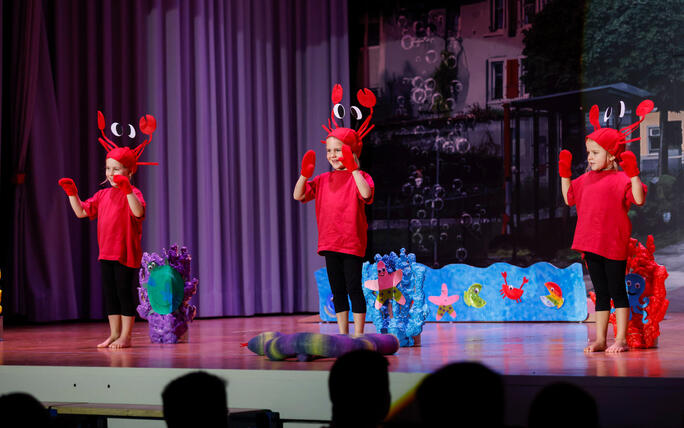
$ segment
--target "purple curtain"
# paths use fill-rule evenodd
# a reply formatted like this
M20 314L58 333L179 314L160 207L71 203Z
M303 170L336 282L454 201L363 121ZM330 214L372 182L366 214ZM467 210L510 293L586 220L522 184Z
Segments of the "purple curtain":
M324 264L317 254L314 208L291 200L302 154L310 148L318 151L319 172L326 169L321 125L329 115L331 86L338 81L348 88L347 12L345 0L129 1L83 1L35 2L34 27L22 25L36 42L19 46L32 61L36 78L31 82L28 71L16 86L22 95L16 104L27 111L19 122L26 131L25 184L16 186L14 262L8 311L35 321L103 317L95 222L76 219L56 181L63 176L73 177L83 200L97 191L104 176L104 150L97 142L96 110L102 110L108 125L115 121L136 126L143 113L154 114L159 127L140 161L158 161L160 166L141 166L134 179L148 203L143 235L143 250L159 252L173 242L187 246L193 256L193 274L201 280L195 301L201 317L317 311L317 292L312 272ZM10 141L14 149L22 147L20 135Z

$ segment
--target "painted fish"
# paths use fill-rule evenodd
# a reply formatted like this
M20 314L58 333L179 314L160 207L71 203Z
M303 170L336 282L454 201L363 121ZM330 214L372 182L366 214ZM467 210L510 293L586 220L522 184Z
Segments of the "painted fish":
M562 291L560 287L556 283L552 282L547 282L544 284L550 294L545 296L540 296L540 300L548 307L554 307L559 308L564 304L564 299L562 296Z
M483 287L480 283L473 283L464 293L464 303L468 306L476 308L481 308L486 305L486 301L479 295Z

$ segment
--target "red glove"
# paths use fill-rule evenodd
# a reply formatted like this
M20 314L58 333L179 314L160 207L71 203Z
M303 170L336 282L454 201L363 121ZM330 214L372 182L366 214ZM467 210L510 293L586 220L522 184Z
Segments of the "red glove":
M637 165L636 156L630 151L624 151L620 156L621 159L620 166L629 177L631 178L639 175L640 172Z
M112 178L115 183L119 189L127 195L133 192L129 179L125 176L123 175L114 175Z
M359 168L355 161L355 160L350 147L344 143L342 147L342 152L343 156L338 159L345 167L348 171L352 172Z
M302 160L301 172L300 175L309 178L312 176L315 168L315 152L312 150L308 150L305 154Z
M78 196L78 193L77 188L73 180L69 178L61 178L58 182L68 196Z
M559 155L558 169L560 177L565 178L570 178L572 175L571 167L572 159L572 155L570 151L566 150L562 150Z

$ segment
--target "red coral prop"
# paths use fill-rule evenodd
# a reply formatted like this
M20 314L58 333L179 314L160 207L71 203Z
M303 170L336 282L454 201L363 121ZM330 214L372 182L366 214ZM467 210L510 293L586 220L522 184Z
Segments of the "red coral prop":
M659 325L665 315L669 302L666 296L665 280L668 276L667 269L663 266L656 263L653 255L655 248L653 236L649 234L645 247L633 237L630 241L626 272L638 274L645 279L645 288L641 299L648 298L648 322L643 324L643 315L632 313L632 319L628 322L627 341L628 345L633 348L651 348L657 346L657 339L660 334ZM616 330L616 324L615 313L610 315L609 321L613 326L614 333ZM590 298L595 302L595 294L590 292Z

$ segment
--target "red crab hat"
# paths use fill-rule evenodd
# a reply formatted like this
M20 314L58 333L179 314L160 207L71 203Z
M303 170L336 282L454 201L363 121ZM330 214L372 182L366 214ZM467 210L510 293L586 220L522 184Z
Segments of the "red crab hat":
M641 119L630 125L619 130L611 128L601 128L599 121L599 109L597 105L593 105L590 111L590 121L594 128L594 131L585 137L585 141L591 139L595 141L609 153L619 159L621 153L625 151L626 144L634 141L638 141L641 138L636 138L626 141L626 137L636 130L640 123L644 120L646 115L652 111L654 107L653 101L649 100L644 100L637 106L636 113Z
M133 149L126 147L120 147L117 145L106 136L104 131L105 125L104 115L98 109L98 127L103 135L97 139L107 152L106 159L111 158L116 160L126 167L132 174L136 172L138 165L158 165L158 162L138 162L139 157L141 156L145 148L151 141L153 132L156 130L156 120L152 115L148 114L141 117L139 123L140 131L149 137Z
M373 108L376 103L376 98L372 91L366 88L362 89L357 92L357 99L362 106L370 109L370 113L358 130L344 127L338 125L336 119L342 120L345 115L345 110L342 104L343 90L341 84L337 84L333 87L332 94L333 107L328 122L328 126L322 125L323 129L327 132L326 140L329 137L335 137L351 148L352 152L358 157L360 157L363 144L362 140L370 131L376 125L371 125L370 121L373 115ZM353 117L358 120L362 119L362 114L360 109L356 106L352 106L350 110ZM325 144L325 140L320 141Z

